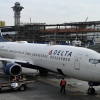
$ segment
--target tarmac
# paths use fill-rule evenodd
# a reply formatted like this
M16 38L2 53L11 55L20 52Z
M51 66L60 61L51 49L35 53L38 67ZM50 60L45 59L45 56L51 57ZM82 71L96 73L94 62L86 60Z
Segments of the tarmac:
M35 83L32 83L28 84L28 88L24 91L6 91L0 92L0 100L100 100L100 87L95 87L97 94L95 95L89 95L87 94L87 90L89 86L88 86L87 82L71 78L65 77L65 78L67 82L66 90L66 94L65 95L61 93L60 92L60 81L62 77L63 76L56 74L52 73L48 73L50 74L46 76L40 76L36 70L29 69L23 68L23 72L25 75L27 79L32 80L36 79L39 81ZM0 68L0 83L4 82L8 82L9 80L9 76L5 75ZM11 82L12 78L12 76L10 79Z

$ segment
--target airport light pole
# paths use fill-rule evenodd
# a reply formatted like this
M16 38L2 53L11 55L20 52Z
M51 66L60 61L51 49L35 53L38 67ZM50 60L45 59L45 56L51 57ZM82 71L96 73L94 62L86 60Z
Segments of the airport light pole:
M31 17L29 17L30 19L30 24L31 22Z

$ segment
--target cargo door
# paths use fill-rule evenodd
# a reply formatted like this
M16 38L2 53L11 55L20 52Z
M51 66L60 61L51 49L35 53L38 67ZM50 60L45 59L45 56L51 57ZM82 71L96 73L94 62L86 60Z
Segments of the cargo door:
M75 58L74 67L76 70L80 70L80 61L82 57L82 54L78 54Z

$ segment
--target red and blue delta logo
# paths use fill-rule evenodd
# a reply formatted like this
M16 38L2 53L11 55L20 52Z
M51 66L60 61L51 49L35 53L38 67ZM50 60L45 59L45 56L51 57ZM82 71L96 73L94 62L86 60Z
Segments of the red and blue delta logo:
M49 55L51 55L53 50L50 50L48 54Z
M71 58L72 52L73 51L69 51L57 50L50 50L48 53L48 55L52 55L55 56L53 55L59 56L57 55L62 56L70 56Z

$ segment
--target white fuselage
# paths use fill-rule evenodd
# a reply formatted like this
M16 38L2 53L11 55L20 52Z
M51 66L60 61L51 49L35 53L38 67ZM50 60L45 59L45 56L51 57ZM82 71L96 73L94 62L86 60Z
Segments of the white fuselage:
M100 63L92 63L95 59L95 61L99 61L100 59L100 54L92 50L80 47L68 46L55 45L39 44L20 43L13 42L0 42L0 57L4 58L8 58L13 59L27 61L32 64L35 65L48 69L53 71L58 72L57 68L58 69L60 69L64 74L65 75L75 78L87 81L100 82Z

